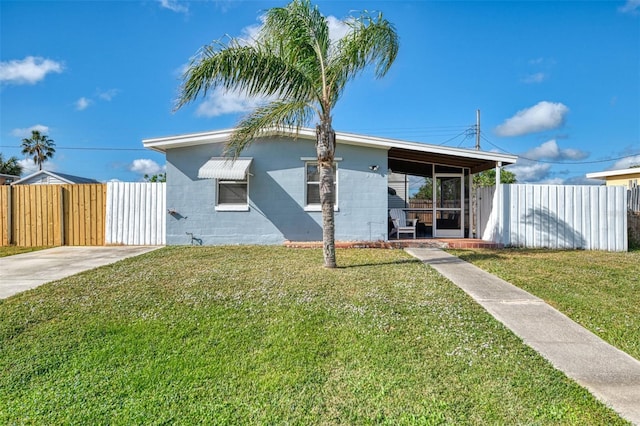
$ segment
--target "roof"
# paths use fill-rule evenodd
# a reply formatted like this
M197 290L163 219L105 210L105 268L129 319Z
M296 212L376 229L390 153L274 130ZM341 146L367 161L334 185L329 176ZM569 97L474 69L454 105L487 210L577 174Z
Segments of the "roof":
M593 179L601 179L603 180L609 177L628 175L633 175L635 174L640 175L640 170L639 166L634 168L623 169L598 172L590 173L586 174L586 178Z
M412 162L421 163L435 163L468 168L474 173L493 168L499 161L503 165L514 164L517 160L517 156L492 152L458 148L454 148L436 145L341 132L336 132L336 142L340 144L355 145L387 150L389 154L390 163L394 160L403 162L404 164ZM178 135L146 139L142 141L145 148L164 153L169 149L215 143L227 143L234 129L222 130ZM309 128L301 128L296 133L295 129L277 130L266 132L263 137L282 136L312 140L316 139L316 130Z
M62 183L72 184L95 183L101 183L94 179L75 176L72 175L44 170L40 170L27 176L12 183L13 185L18 184L27 184L37 178L43 175L59 180Z

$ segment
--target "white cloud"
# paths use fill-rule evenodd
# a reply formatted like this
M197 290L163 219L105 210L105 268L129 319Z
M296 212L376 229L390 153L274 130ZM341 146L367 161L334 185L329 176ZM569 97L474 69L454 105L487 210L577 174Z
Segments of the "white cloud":
M91 100L84 97L80 97L75 103L75 106L76 110L80 111L84 110L89 107L92 102Z
M542 72L539 72L525 76L522 80L524 83L529 84L533 84L540 83L547 79L547 75Z
M196 116L213 117L225 114L239 113L251 111L266 101L266 98L252 98L241 92L237 91L226 91L221 87L209 93L204 101L198 107L196 111Z
M33 130L36 130L44 134L48 134L50 130L48 126L38 124L35 125L28 128L16 128L11 131L11 135L17 137L22 138L26 138L31 136Z
M500 125L495 128L495 132L500 136L517 136L549 130L557 128L564 124L565 117L569 111L568 107L561 103L555 103L542 101L532 107L519 111L512 117L506 120Z
M97 89L97 97L102 100L109 101L111 101L120 91L117 89L111 89L104 91Z
M23 170L22 177L25 177L38 171L39 171L39 166L34 163L33 158L25 158L18 161L18 163L22 166ZM57 165L50 160L45 162L42 164L43 170L52 171L57 171Z
M551 164L537 163L523 159L519 159L517 164L510 166L506 169L515 174L518 183L537 183L542 181L550 175Z
M329 36L332 42L336 42L345 36L351 29L349 25L343 21L333 16L326 16L329 28Z
M521 155L527 159L536 160L544 159L553 160L580 160L588 157L589 153L576 149L571 148L565 149L560 149L555 139L552 139L534 148Z
M47 74L52 72L61 73L64 68L62 63L40 57L28 56L22 60L15 60L4 62L0 62L0 82L5 82L9 84L34 84L44 79Z
M165 8L178 13L188 13L189 9L187 4L180 3L176 0L158 0L162 8Z
M640 9L640 0L627 0L627 1L624 6L619 7L619 11L623 13L638 14L638 9Z
M166 166L162 166L157 163L153 160L149 159L135 159L129 166L129 170L142 175L146 174L151 175L165 172Z
M611 170L627 169L633 166L638 165L640 164L640 154L624 158L617 161L614 164L610 169Z

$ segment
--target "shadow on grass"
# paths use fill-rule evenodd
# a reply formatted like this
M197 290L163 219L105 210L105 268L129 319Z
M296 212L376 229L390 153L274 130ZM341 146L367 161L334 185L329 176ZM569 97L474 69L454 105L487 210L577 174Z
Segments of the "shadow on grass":
M460 250L454 250L449 253L452 254L461 259L469 262L478 261L498 259L503 259L506 257L495 251L488 252L484 251Z
M361 268L367 267L371 267L389 265L396 265L412 263L421 263L420 259L403 259L403 260L383 262L368 263L348 265L339 265L337 269Z

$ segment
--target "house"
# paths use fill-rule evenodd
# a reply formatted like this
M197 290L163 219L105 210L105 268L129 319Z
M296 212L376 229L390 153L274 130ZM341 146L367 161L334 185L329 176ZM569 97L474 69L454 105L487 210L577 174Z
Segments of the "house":
M586 174L586 177L590 179L596 179L605 180L605 184L608 186L625 186L629 189L640 185L640 167L633 168L614 170Z
M155 138L142 140L145 147L165 154L167 179L166 196L167 215L166 232L167 244L280 244L286 241L322 241L322 225L315 143L315 129L303 128L297 133L290 131L279 131L266 134L258 139L235 161L222 157L224 145L229 139L233 129ZM425 225L434 237L463 237L469 234L472 212L469 206L469 189L473 174L489 169L515 163L516 156L337 132L335 162L335 236L337 241L386 241L389 234L389 197L403 196L390 187L390 174L430 177L439 200L432 203L431 216L440 220Z
M8 185L20 179L20 177L16 175L4 174L0 174L0 185Z
M50 184L76 184L97 183L101 183L94 179L86 178L55 172L45 170L41 170L34 173L12 183L14 185L27 185Z

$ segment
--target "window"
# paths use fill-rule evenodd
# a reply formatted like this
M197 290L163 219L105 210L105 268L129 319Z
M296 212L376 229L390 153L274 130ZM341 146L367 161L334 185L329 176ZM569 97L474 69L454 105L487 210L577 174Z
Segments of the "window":
M217 179L217 195L216 210L239 211L248 211L248 180L229 180Z
M312 211L321 211L320 193L320 169L317 162L307 162L305 165L305 210ZM337 201L338 197L337 186L337 167L335 163L333 167L334 189L333 193L334 197L335 208L337 211Z

